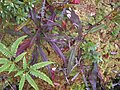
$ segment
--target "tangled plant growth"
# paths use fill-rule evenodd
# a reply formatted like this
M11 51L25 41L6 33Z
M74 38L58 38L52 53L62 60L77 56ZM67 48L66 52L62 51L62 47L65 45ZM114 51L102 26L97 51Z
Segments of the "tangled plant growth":
M0 68L0 72L8 72L7 74L1 73L1 78L5 81L11 82L7 85L14 89L14 82L16 86L16 90L18 85L20 90L25 89L29 90L31 88L29 84L36 90L42 89L59 90L57 89L64 90L91 90L89 89L98 90L104 90L115 89L115 87L119 88L119 67L119 53L120 53L118 49L120 48L119 42L120 36L119 37L120 32L120 28L119 26L120 22L119 17L120 19L120 3L116 0L112 2L108 2L100 0L89 0L85 1L75 0L54 1L50 0L32 0L28 1L26 0L20 1L15 0L11 1L5 0L1 0L0 11L1 12L0 17L0 32L1 39L0 50L3 55L0 62L1 66ZM2 42L9 46L9 40L5 43L5 39L6 35L16 37L21 37L14 42L14 43L10 41L10 44L12 44L11 51L8 50ZM43 85L36 77L40 78L52 85L54 84L54 87L50 87L49 85ZM40 71L40 67L47 66L42 72L46 72L48 76L41 72ZM20 76L20 78L16 77L10 77L15 75L13 73L18 73L14 76ZM56 63L49 62L51 61L56 62ZM27 79L28 83L24 81ZM50 76L51 80L47 77ZM27 35L26 39L24 35ZM14 81L15 78L18 81ZM52 64L54 65L47 65Z

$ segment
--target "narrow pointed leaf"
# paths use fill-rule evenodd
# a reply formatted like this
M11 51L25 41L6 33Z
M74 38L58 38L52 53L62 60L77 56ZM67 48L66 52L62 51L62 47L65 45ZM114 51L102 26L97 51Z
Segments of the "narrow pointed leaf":
M23 90L23 88L25 81L25 74L23 74L23 76L21 78L19 85L19 90Z
M19 38L12 44L11 49L12 54L15 56L17 51L18 47L22 41L22 40L26 38L28 36L23 36Z
M31 19L28 18L27 21L24 22L14 29L17 31L21 30L22 28L31 22Z
M97 90L97 81L98 69L98 64L94 62L94 66L92 71L89 76L89 81L92 87L92 90Z
M76 55L75 51L76 53L76 48L74 47L71 51L70 57L68 62L67 71L67 75L69 75L74 64L75 60L75 53Z
M27 68L27 64L25 56L23 59L23 69L26 69Z
M48 61L48 59L46 55L43 51L41 47L39 45L38 49L39 47L39 51L43 61L46 61L44 62ZM51 75L51 72L50 65L48 65L47 68L50 75Z
M0 43L0 52L7 57L9 57L9 59L12 55L12 54L8 49L7 47L6 49L6 46L4 44Z
M66 59L62 52L59 48L54 42L51 41L49 42L51 46L54 50L59 56L59 57L63 59L65 67L66 65Z
M30 73L35 76L38 77L43 80L47 82L51 85L54 86L52 82L48 76L42 72L41 72L37 70L31 69L31 72Z
M31 8L33 9L30 9L30 14L31 18L37 26L39 26L38 21L36 16L36 12L35 9Z
M43 51L41 47L39 47L39 51L43 61L48 61L48 59L46 55Z
M4 58L0 58L0 64L3 64L11 62L7 59L5 58Z
M29 31L31 30L26 26L25 25L22 29L24 33L31 36L33 34Z
M9 71L10 74L14 69L15 67L14 63L10 66Z
M27 39L22 42L17 50L16 55L17 56L24 52L28 47L29 49L29 47L31 40L32 39Z
M89 31L88 30L89 33L93 33L104 28L106 25L105 24L101 24L93 28Z
M14 77L15 77L19 76L23 74L24 70L21 70L17 72Z
M5 64L1 66L0 69L0 73L6 70L10 67L10 64Z
M73 25L77 26L78 28L78 39L81 40L82 34L82 24L79 17L75 12L73 9L69 11L71 12L69 13L68 14L66 9L66 14L70 16L69 19L72 21Z
M29 83L35 90L39 90L38 86L37 85L30 75L28 74L26 74L26 78Z
M48 30L52 30L54 26L57 26L60 30L64 30L63 29L60 24L57 23L53 21L47 21L47 23L43 25L45 26L43 27L47 27Z
M38 52L37 47L35 47L32 53L32 58L30 64L31 65L33 65L38 62L38 56L39 56Z
M68 17L72 22L74 25L79 26L80 23L81 25L81 22L78 15L77 15L73 9L71 10L66 10L66 14L70 14L70 17ZM69 11L69 12L68 13L68 11Z
M31 67L31 68L38 69L39 69L50 64L53 64L55 62L45 61L47 62L42 62L35 64L32 66Z
M21 32L17 31L10 29L11 30L7 29L9 30L5 30L5 33L7 33L13 36L20 36L25 35Z
M27 52L25 52L21 54L15 58L15 62L19 62L25 55Z

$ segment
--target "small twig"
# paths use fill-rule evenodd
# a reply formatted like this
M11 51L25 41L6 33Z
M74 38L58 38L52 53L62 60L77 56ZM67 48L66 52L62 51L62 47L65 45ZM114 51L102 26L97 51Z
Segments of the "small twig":
M80 73L79 71L71 80L72 82L77 78Z
M120 85L120 79L119 82L114 84L112 84L112 88L114 89L114 87L118 85L119 87Z
M86 86L86 90L90 90L90 87L89 89L88 84L86 78L84 74L83 69L81 69L81 71L83 78L84 82Z
M67 72L66 68L65 67L63 70L63 72L65 76L65 78L68 84L70 84L69 80L68 79L66 71Z
M72 67L71 71L73 71L74 68L78 66L78 63L77 63Z

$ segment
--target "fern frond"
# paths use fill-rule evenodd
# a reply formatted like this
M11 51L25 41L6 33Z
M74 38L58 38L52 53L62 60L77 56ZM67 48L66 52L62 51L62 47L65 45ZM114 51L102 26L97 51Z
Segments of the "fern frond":
M24 39L28 36L26 35L24 36L23 36L19 38L12 44L11 49L12 55L15 56L17 51L18 47L22 41Z
M25 56L26 52L25 52L21 54L15 58L15 62L18 62Z
M9 71L10 74L14 69L15 67L14 63L10 66Z
M29 83L35 90L39 90L38 86L37 85L30 75L28 74L26 74L26 78Z
M23 74L20 81L19 86L19 90L23 90L23 88L25 81L25 74Z
M15 77L22 75L24 72L24 70L20 70L15 74L14 78Z
M3 64L11 62L6 58L0 58L0 64Z
M26 58L24 56L23 61L23 69L26 70L27 66Z
M0 73L6 70L10 67L10 64L6 64L8 63L5 64L0 67Z
M9 58L13 55L12 54L9 50L4 44L0 43L0 52L4 55Z
M47 62L42 62L35 64L32 66L30 67L33 69L39 69L48 65L51 64L55 63L56 62L45 61Z
M43 80L47 82L51 85L54 86L53 83L47 75L42 72L41 72L37 70L32 69L30 70L30 74L32 74L34 76L38 77Z

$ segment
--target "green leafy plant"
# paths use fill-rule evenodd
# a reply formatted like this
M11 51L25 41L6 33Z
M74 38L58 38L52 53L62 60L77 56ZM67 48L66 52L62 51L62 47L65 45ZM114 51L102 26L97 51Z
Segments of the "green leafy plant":
M35 82L32 78L31 75L36 76L34 77L38 77L43 80L47 82L51 85L53 86L53 84L49 77L45 74L44 73L39 71L39 69L43 67L53 63L54 62L48 62L50 61L46 62L43 62L35 64L31 66L28 66L30 65L26 62L26 58L24 56L23 61L23 68L17 72L18 73L14 76L17 77L15 76L20 76L21 78L19 85L19 90L23 90L22 89L24 85L26 79L30 85L36 90L39 90L36 83Z
M90 41L89 41L85 43L82 43L83 54L83 58L89 60L94 61L92 62L97 62L97 63L103 60L102 59L102 58L100 53L96 51L97 47L97 45Z
M4 21L7 19L8 22L9 20L14 18L16 20L17 24L19 24L27 19L28 15L26 14L29 12L29 8L31 8L35 5L33 4L37 1L32 0L28 1L21 2L23 1L18 0L14 0L10 1L11 0L4 0L6 1L2 0L1 0L0 7L0 13L1 11L0 17L3 18Z
M28 36L23 36L19 38L12 44L11 49L10 51L4 44L0 43L0 52L7 58L0 58L0 63L1 67L0 68L0 72L8 71L8 74L11 74L9 73L16 71L14 72L18 71L17 72L14 77L20 76L21 80L20 78L19 86L19 90L22 90L25 82L27 80L30 85L36 90L40 90L39 89L37 85L31 76L32 75L38 77L43 80L47 82L51 85L53 86L53 84L49 77L45 74L44 73L39 71L39 69L43 67L53 63L54 62L43 62L37 63L33 65L31 65L28 63L27 62L25 57L26 53L27 52L24 52L21 54L17 56L16 55L16 54L18 47L22 41L22 40L26 38ZM23 60L23 65L22 67L17 63L19 62L21 61L19 60Z

